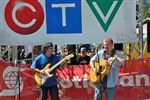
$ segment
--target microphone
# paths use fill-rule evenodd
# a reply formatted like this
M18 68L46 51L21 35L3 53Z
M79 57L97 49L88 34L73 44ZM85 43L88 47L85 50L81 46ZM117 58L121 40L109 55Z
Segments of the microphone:
M20 55L20 56L24 53L24 49L22 49Z
M23 48L20 53L21 60L22 58L23 60L23 58L25 51Z
M106 50L104 48L104 54L106 54Z
M105 49L104 50L104 58L106 61L107 57L105 56L108 56Z
M99 44L95 44L94 46L95 48L99 47Z

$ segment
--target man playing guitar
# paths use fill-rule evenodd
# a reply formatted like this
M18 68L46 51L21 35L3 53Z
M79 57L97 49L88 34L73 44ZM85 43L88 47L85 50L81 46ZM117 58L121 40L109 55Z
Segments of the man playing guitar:
M98 62L104 59L107 61L108 59L108 62L107 62L110 68L110 70L107 76L106 74L103 79L100 77L98 78L101 78L99 82L96 82L95 92L94 96L94 100L102 100L102 94L105 89L106 89L106 99L109 100L114 100L115 95L116 91L116 86L118 82L119 75L119 71L123 64L124 59L123 58L114 56L114 55L118 55L119 53L119 51L112 49L114 48L114 44L112 39L110 38L105 38L103 41L103 49L97 52L97 54L96 54L91 58L90 63L91 68L95 75L100 75L101 77L101 71L103 71L103 70L102 66L105 67L104 65L98 67L100 68L96 68L95 66L95 62ZM111 61L111 62L109 61L110 59ZM101 65L100 63L99 65Z
M38 72L40 77L45 76L50 73L48 71L48 74L45 70L41 70L44 69L47 64L51 63L51 67L52 66L60 61L60 60L57 56L52 54L53 52L53 46L52 42L48 42L44 44L43 47L43 53L36 57L31 66L31 70L32 68L37 74ZM41 91L42 89L41 93L42 91L42 96L41 100L47 100L48 95L47 97L48 91L49 91L51 98L51 100L59 100L58 94L58 90L56 76L56 69L61 69L59 70L63 69L63 66L64 62L55 67L51 72L51 76L49 74L49 78L50 77L52 77L48 79L45 84L40 85ZM42 80L38 82L40 82L44 79L40 79ZM39 78L38 76L37 78Z

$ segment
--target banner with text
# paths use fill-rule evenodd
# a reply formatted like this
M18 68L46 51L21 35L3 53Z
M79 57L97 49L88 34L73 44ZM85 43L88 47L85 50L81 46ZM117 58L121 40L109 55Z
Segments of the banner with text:
M0 44L5 45L39 45L43 44L48 41L52 41L55 44L74 44L101 43L105 37L112 37L115 43L133 42L137 41L136 38L136 1L134 0L62 0L6 0L0 0L0 38Z
M34 79L34 74L32 70L30 69L30 65L17 65L6 63L0 61L0 81L0 100L10 100L15 99L13 100L18 100L19 96L22 100L40 100L42 94L41 93L40 89L37 85ZM123 68L121 68L120 73L119 82L117 86L117 90L115 98L115 100L119 100L130 99L130 100L137 99L148 100L149 97L150 99L150 76L149 69L150 71L150 66L149 61L150 63L150 58L146 58L148 59L141 59L131 60L125 61ZM95 85L90 81L89 74L90 66L88 65L69 65L71 66L67 66L61 71L57 70L57 77L59 90L59 94L60 100L92 100L94 95L94 89ZM103 99L106 100L105 95L105 91L103 94Z

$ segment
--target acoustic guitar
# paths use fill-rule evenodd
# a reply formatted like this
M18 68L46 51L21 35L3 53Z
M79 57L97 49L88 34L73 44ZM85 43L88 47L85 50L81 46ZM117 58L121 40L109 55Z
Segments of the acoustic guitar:
M102 80L103 80L104 76L109 74L110 70L110 66L114 59L104 60L104 59L99 62L95 62L94 64L94 67L99 70L100 68L100 73L99 74L95 74L92 68L90 70L90 80L94 83L100 83L100 75ZM121 52L119 54L114 56L115 58L116 56L116 58L120 56L124 56L124 54L125 53Z
M44 85L49 78L53 77L53 74L49 73L53 71L51 70L53 70L63 62L66 60L68 60L74 56L75 55L71 54L66 56L64 57L66 58L64 58L53 66L51 68L50 65L52 64L48 63L42 70L46 72L46 75L44 75L40 73L36 72L38 73L35 73L34 77L37 84L40 85Z

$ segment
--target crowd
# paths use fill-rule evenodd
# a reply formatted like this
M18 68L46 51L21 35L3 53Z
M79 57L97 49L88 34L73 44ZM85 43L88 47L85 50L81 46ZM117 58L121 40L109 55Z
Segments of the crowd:
M61 51L64 51L62 52L52 52L54 53L61 58L61 59L70 54L72 54L75 56L69 60L65 61L67 62L67 65L80 65L89 64L90 59L94 53L95 52L94 50L96 49L92 49L95 47L93 47L89 44L83 44L78 46L78 49L76 46L75 48L71 45L67 45L65 44L61 50ZM42 53L41 50L42 52L42 47L37 45L32 45L34 46L29 46L33 49L29 50L23 46L17 46L17 55L18 63L28 64L32 64L33 60L40 54ZM10 47L10 50L9 50L5 52L6 53L2 55L2 59L0 59L6 62L12 62L12 50ZM4 52L7 46L1 46L1 55ZM56 50L59 51L60 51L60 50ZM11 53L9 52L10 51L11 51ZM53 51L55 51L54 49Z

